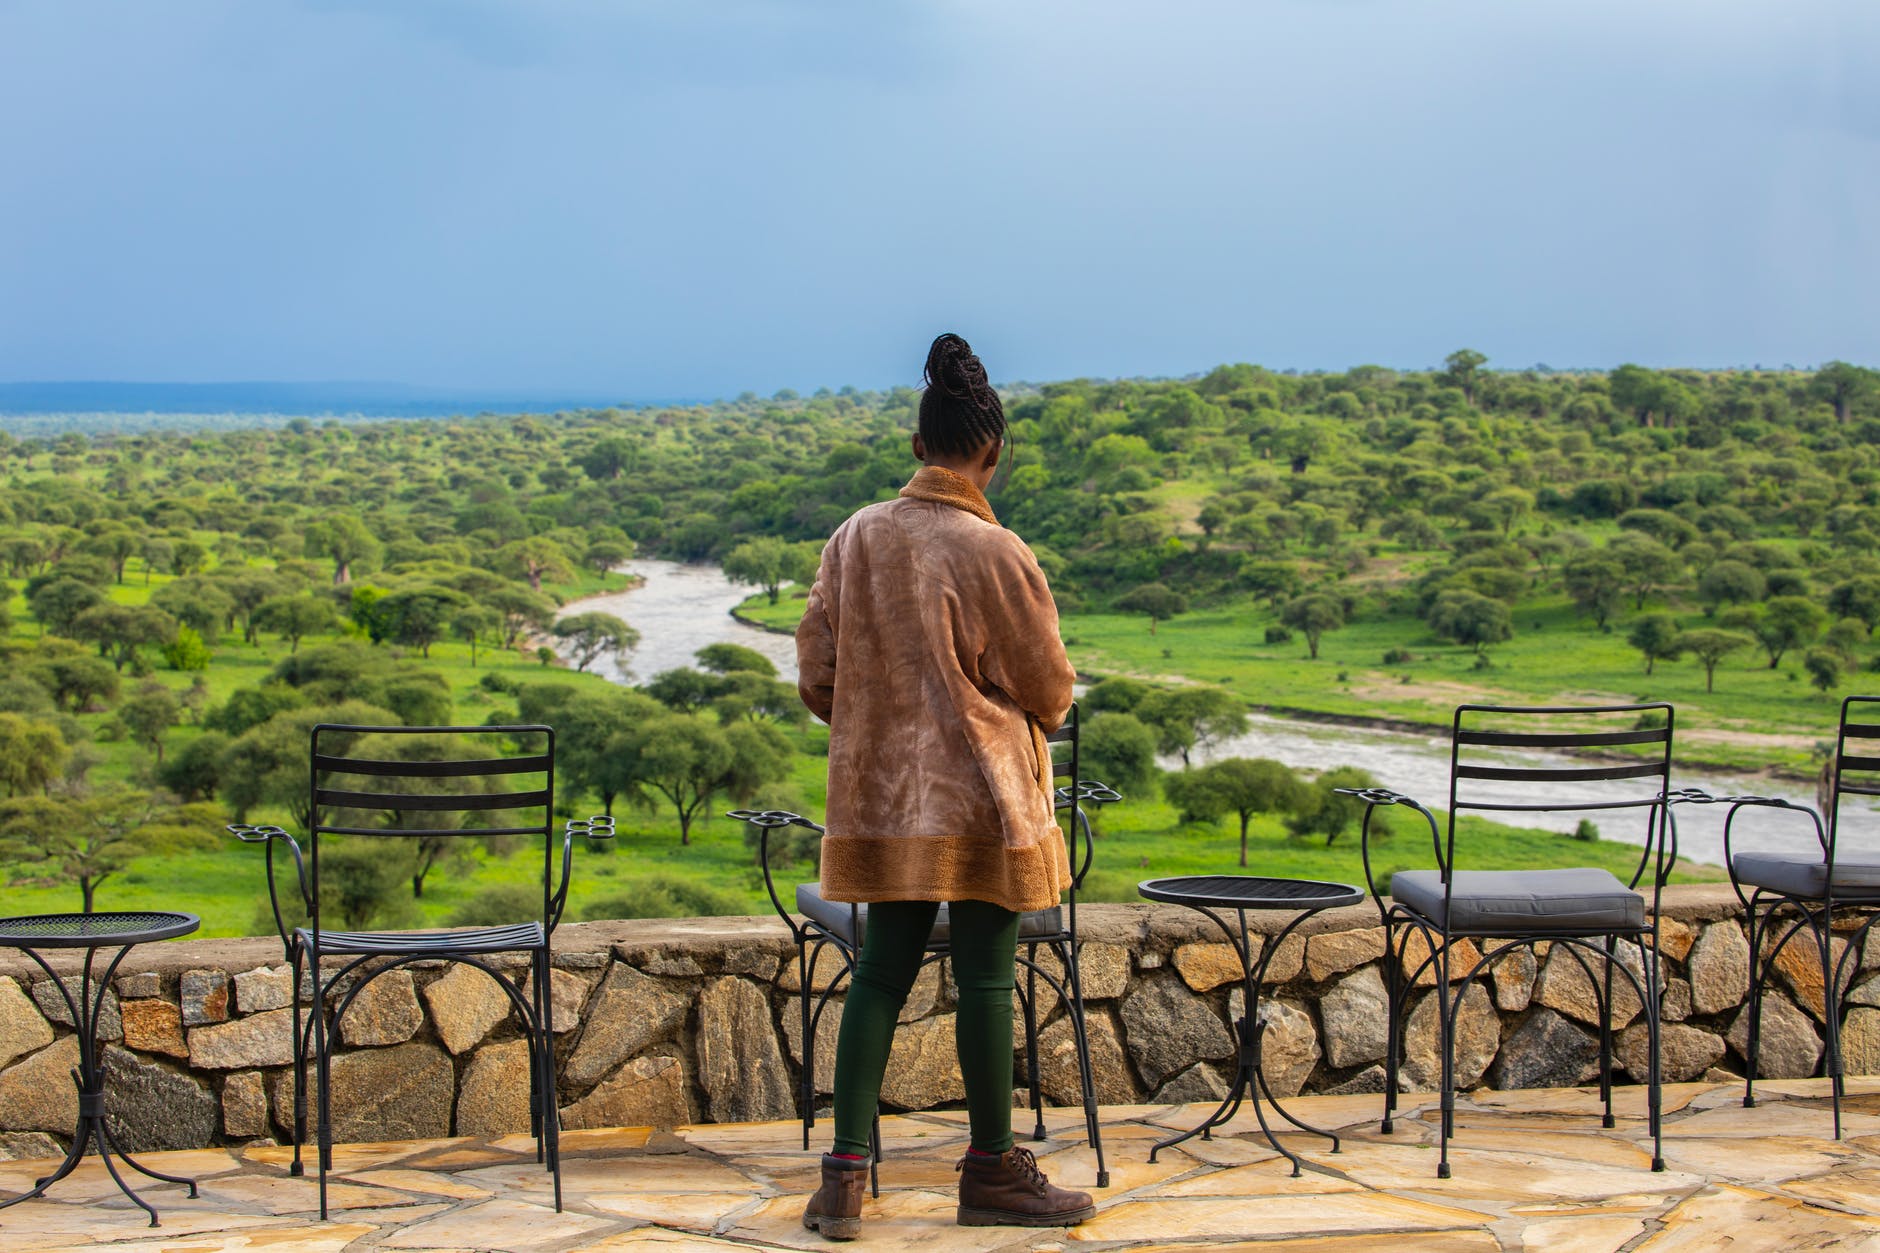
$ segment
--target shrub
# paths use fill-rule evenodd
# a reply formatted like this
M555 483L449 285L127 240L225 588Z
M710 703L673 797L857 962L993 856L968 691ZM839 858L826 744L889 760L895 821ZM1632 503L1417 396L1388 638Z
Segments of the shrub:
M485 887L463 902L449 915L448 925L455 927L493 926L541 919L543 899L541 887L526 883L502 883Z
M1591 819L1583 818L1578 822L1572 835L1573 839L1585 842L1597 842L1600 838L1599 828Z
M478 686L485 691L503 695L514 695L520 687L515 680L500 672L490 671L483 674L478 681Z
M1266 627L1264 633L1264 640L1266 644L1282 644L1289 643L1293 637L1292 631L1285 626L1276 624Z
M1392 666L1409 664L1415 660L1414 655L1408 650L1400 648L1393 648L1386 651L1383 655L1382 661L1385 666Z
M590 902L580 911L584 920L681 917L744 913L745 905L740 897L705 884L664 874L644 876L626 890Z

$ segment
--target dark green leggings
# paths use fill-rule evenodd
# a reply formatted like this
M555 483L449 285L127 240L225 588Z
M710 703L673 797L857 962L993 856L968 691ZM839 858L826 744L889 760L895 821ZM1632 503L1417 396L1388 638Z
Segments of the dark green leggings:
M936 902L875 902L868 906L863 948L847 994L839 1033L834 1076L834 1152L865 1156L898 1016L919 971L938 908ZM987 902L966 900L950 902L950 961L957 990L956 1045L967 1098L972 1148L1002 1154L1012 1147L1012 1005L1018 914Z

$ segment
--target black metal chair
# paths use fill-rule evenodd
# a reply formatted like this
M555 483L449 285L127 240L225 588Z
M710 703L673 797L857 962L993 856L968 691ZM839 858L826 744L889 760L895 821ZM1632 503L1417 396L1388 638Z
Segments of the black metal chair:
M331 1038L346 1010L372 978L419 961L440 959L476 965L501 986L523 1023L531 1055L531 1128L541 1160L553 1175L556 1210L562 1204L550 970L552 935L567 902L574 838L611 839L614 820L601 816L567 822L562 838L559 883L553 872L554 731L548 726L424 727L318 725L312 728L306 850L279 826L233 825L227 829L245 842L264 843L270 904L293 974L295 1085L293 1176L305 1173L300 1154L307 1132L307 1066L310 1055L317 1070L317 1132L321 1219L327 1218L327 1177L332 1164ZM542 917L514 924L432 931L335 931L322 923L321 837L421 839L539 837L544 845ZM443 740L448 757L430 751L374 758L353 755L373 737L425 736ZM274 872L277 844L291 852L303 925L289 927ZM520 952L530 954L530 993L490 961L493 955ZM496 736L536 750L513 756L493 755L484 745ZM341 959L333 974L322 969L326 958Z
M1441 1062L1438 1178L1450 1178L1449 1142L1454 1133L1456 1021L1472 981L1521 948L1545 942L1572 955L1591 985L1600 1021L1599 1078L1605 1127L1614 1127L1612 1089L1614 972L1622 974L1638 996L1648 1033L1648 1121L1654 1144L1652 1170L1663 1170L1660 1114L1660 978L1657 930L1661 891L1677 856L1669 778L1674 712L1668 703L1587 707L1459 706L1454 713L1446 836L1429 809L1409 796L1385 789L1338 789L1366 801L1361 842L1366 877L1387 931L1386 977L1389 1008L1383 1133L1390 1133L1400 1087L1409 994L1426 970L1434 977ZM1611 811L1645 809L1644 846L1627 883L1603 869L1492 870L1459 868L1456 846L1456 821L1463 812ZM1431 837L1437 868L1395 872L1383 893L1373 874L1372 820L1379 806L1406 806L1425 818ZM1497 749L1641 754L1629 764L1496 765ZM1502 946L1486 951L1452 982L1451 961L1458 940L1498 940ZM1547 787L1617 783L1618 788L1595 788L1582 799L1547 800ZM1636 975L1619 957L1615 946L1624 939L1638 946L1641 969ZM1512 800L1496 792L1510 783L1524 785ZM1650 870L1650 901L1638 888ZM1411 937L1421 937L1423 951L1410 955ZM1595 963L1604 963L1603 980L1595 975ZM1575 730L1549 729L1570 721Z
M1842 856L1837 847L1843 797L1880 797L1880 719L1880 703L1880 696L1851 696L1843 700L1829 783L1822 799L1826 812L1778 798L1743 795L1716 799L1729 806L1724 827L1725 856L1734 889L1744 907L1752 958L1744 1106L1755 1106L1754 1085L1759 1065L1761 1015L1766 986L1780 954L1789 942L1804 934L1812 941L1822 971L1825 1048L1822 1066L1831 1083L1835 1139L1840 1139L1844 1076L1839 1036L1847 1007L1841 996L1856 975L1863 946L1880 913L1880 855ZM1803 852L1733 851L1733 827L1744 808L1790 810L1811 819L1817 845ZM1858 920L1838 959L1833 954L1832 935L1836 912L1850 913Z
M1087 1134L1096 1158L1098 1187L1110 1186L1104 1160L1082 994L1076 898L1091 865L1093 848L1088 808L1122 800L1121 795L1103 783L1080 779L1078 708L1073 703L1061 728L1046 737L1051 751L1056 810L1065 820L1072 875L1063 904L1020 915L1018 961L1027 974L1016 987L1026 1031L1027 1062L1026 1077L1035 1119L1034 1140L1046 1139L1038 1045L1038 981L1043 980L1065 1005L1075 1040ZM815 1045L817 1028L829 1001L855 969L866 927L867 906L826 901L816 883L797 884L793 899L802 918L794 917L779 895L770 860L770 832L793 825L822 835L823 826L792 812L736 810L727 815L756 827L766 891L797 945L803 1062L800 1089L804 1146L807 1150L815 1119ZM922 966L946 957L950 947L948 910L942 903ZM832 949L844 966L820 993L813 991L817 965L825 949ZM878 1114L871 1163L871 1185L879 1195L876 1167L881 1157ZM1057 973L1039 962L1041 949L1056 959Z

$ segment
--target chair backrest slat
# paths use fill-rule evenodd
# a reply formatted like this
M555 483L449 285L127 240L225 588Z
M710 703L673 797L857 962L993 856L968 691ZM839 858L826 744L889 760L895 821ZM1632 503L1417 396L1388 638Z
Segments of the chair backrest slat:
M1880 757L1842 755L1839 759L1838 768L1840 772L1855 771L1880 771Z
M1486 746L1554 748L1597 747L1667 742L1670 737L1669 728L1660 727L1611 732L1518 732L1471 730L1459 730L1456 735L1457 743Z
M1848 723L1842 728L1842 733L1846 738L1855 739L1861 739L1880 738L1880 724L1860 723Z
M355 809L373 809L397 812L408 811L463 811L522 808L548 805L552 799L548 791L540 789L526 792L474 794L371 793L315 788L314 797L316 805Z
M1649 777L1665 773L1661 764L1654 762L1628 766L1598 767L1499 767L1458 765L1455 770L1455 777L1489 780L1567 782L1615 780Z
M543 829L538 826L485 828L414 828L358 827L327 825L320 828L322 834L376 837L429 837L458 835L480 837L539 835Z

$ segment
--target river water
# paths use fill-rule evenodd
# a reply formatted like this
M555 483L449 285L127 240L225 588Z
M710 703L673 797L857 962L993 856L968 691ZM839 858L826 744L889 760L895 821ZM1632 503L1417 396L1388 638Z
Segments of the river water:
M793 639L736 621L729 612L749 595L749 589L729 582L718 567L637 558L622 569L644 581L632 589L571 602L560 613L603 611L622 618L641 632L641 642L628 659L626 672L609 660L595 664L596 671L617 682L641 682L665 670L696 664L692 653L710 642L733 642L755 649L774 661L783 680L796 680ZM1247 734L1219 744L1197 761L1231 756L1272 758L1308 772L1348 765L1369 771L1384 786L1413 796L1435 809L1447 805L1448 736L1252 715ZM1716 771L1675 772L1673 786L1694 786L1716 795L1756 793L1812 805L1813 785ZM1736 848L1802 849L1813 845L1812 825L1798 815L1765 812L1742 817L1732 840ZM1676 810L1680 857L1716 865L1723 864L1723 807L1686 805ZM1575 812L1525 813L1510 817L1516 824L1571 833L1581 817L1592 817L1605 839L1640 842L1644 825L1634 811ZM1880 857L1880 811L1852 797L1842 808L1840 851ZM1525 800L1521 784L1482 782L1466 798L1487 802ZM1503 753L1499 764L1568 764L1560 755L1523 750ZM1598 785L1570 799L1599 799Z

